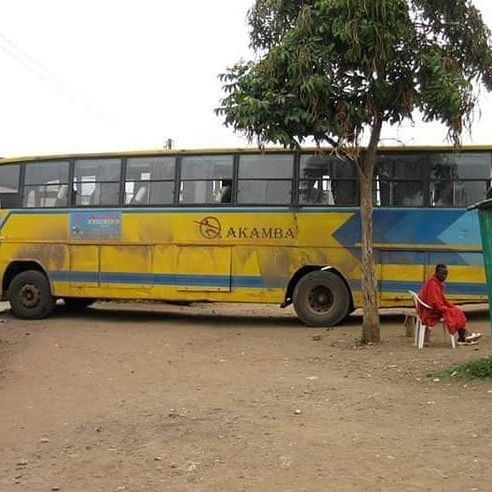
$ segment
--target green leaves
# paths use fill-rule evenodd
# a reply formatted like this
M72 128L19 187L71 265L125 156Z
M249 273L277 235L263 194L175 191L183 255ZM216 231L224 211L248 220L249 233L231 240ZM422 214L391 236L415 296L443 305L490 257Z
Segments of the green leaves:
M480 80L488 89L492 88L492 54L489 30L469 0L335 0L256 0L248 16L251 29L251 43L258 53L257 61L236 64L220 76L226 96L221 101L217 113L224 117L225 124L261 142L275 142L290 146L299 144L306 138L313 137L318 141L339 141L356 145L364 130L373 128L376 121L398 125L418 108L426 121L438 120L448 128L450 138L457 144L463 130L468 124L475 105L474 82Z
M424 116L425 121L438 120L448 127L450 139L458 143L465 124L475 105L475 99L471 82L466 77L457 60L452 58L441 48L435 45L431 45L423 53L421 60L421 65L418 75L420 83L420 109Z

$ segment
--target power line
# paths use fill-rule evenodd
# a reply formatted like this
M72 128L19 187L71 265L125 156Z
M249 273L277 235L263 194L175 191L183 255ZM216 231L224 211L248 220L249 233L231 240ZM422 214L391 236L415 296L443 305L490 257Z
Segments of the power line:
M73 90L61 83L57 76L52 73L39 62L26 52L10 39L2 33L0 33L0 49L34 75L40 80L49 85L59 94L69 99L73 103L81 107L87 113L93 116L102 117L110 120L114 126L116 118L112 115L108 115L95 106L89 104L79 97L73 94Z

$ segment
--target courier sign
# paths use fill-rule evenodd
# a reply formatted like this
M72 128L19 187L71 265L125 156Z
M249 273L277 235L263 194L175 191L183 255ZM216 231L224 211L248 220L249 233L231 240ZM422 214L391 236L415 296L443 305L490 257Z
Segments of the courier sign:
M225 239L254 239L259 240L272 239L276 240L291 239L295 239L296 235L296 229L292 227L255 227L233 226L223 229L219 220L215 217L206 217L200 221L194 221L198 224L200 234L207 239L214 239L218 238Z

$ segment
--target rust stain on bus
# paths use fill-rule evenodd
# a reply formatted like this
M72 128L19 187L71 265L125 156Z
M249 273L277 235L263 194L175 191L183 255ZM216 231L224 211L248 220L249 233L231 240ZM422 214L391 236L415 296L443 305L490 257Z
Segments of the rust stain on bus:
M11 258L11 261L35 261L47 270L63 270L67 268L69 263L68 258L67 245L32 244L30 245L24 245L19 248L19 253L15 258Z

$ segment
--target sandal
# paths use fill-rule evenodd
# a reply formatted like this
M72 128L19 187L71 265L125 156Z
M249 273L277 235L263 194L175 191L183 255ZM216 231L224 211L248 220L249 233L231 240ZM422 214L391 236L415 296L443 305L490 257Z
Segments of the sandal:
M477 345L479 343L475 340L467 340L463 341L458 341L457 340L456 345L461 346Z

